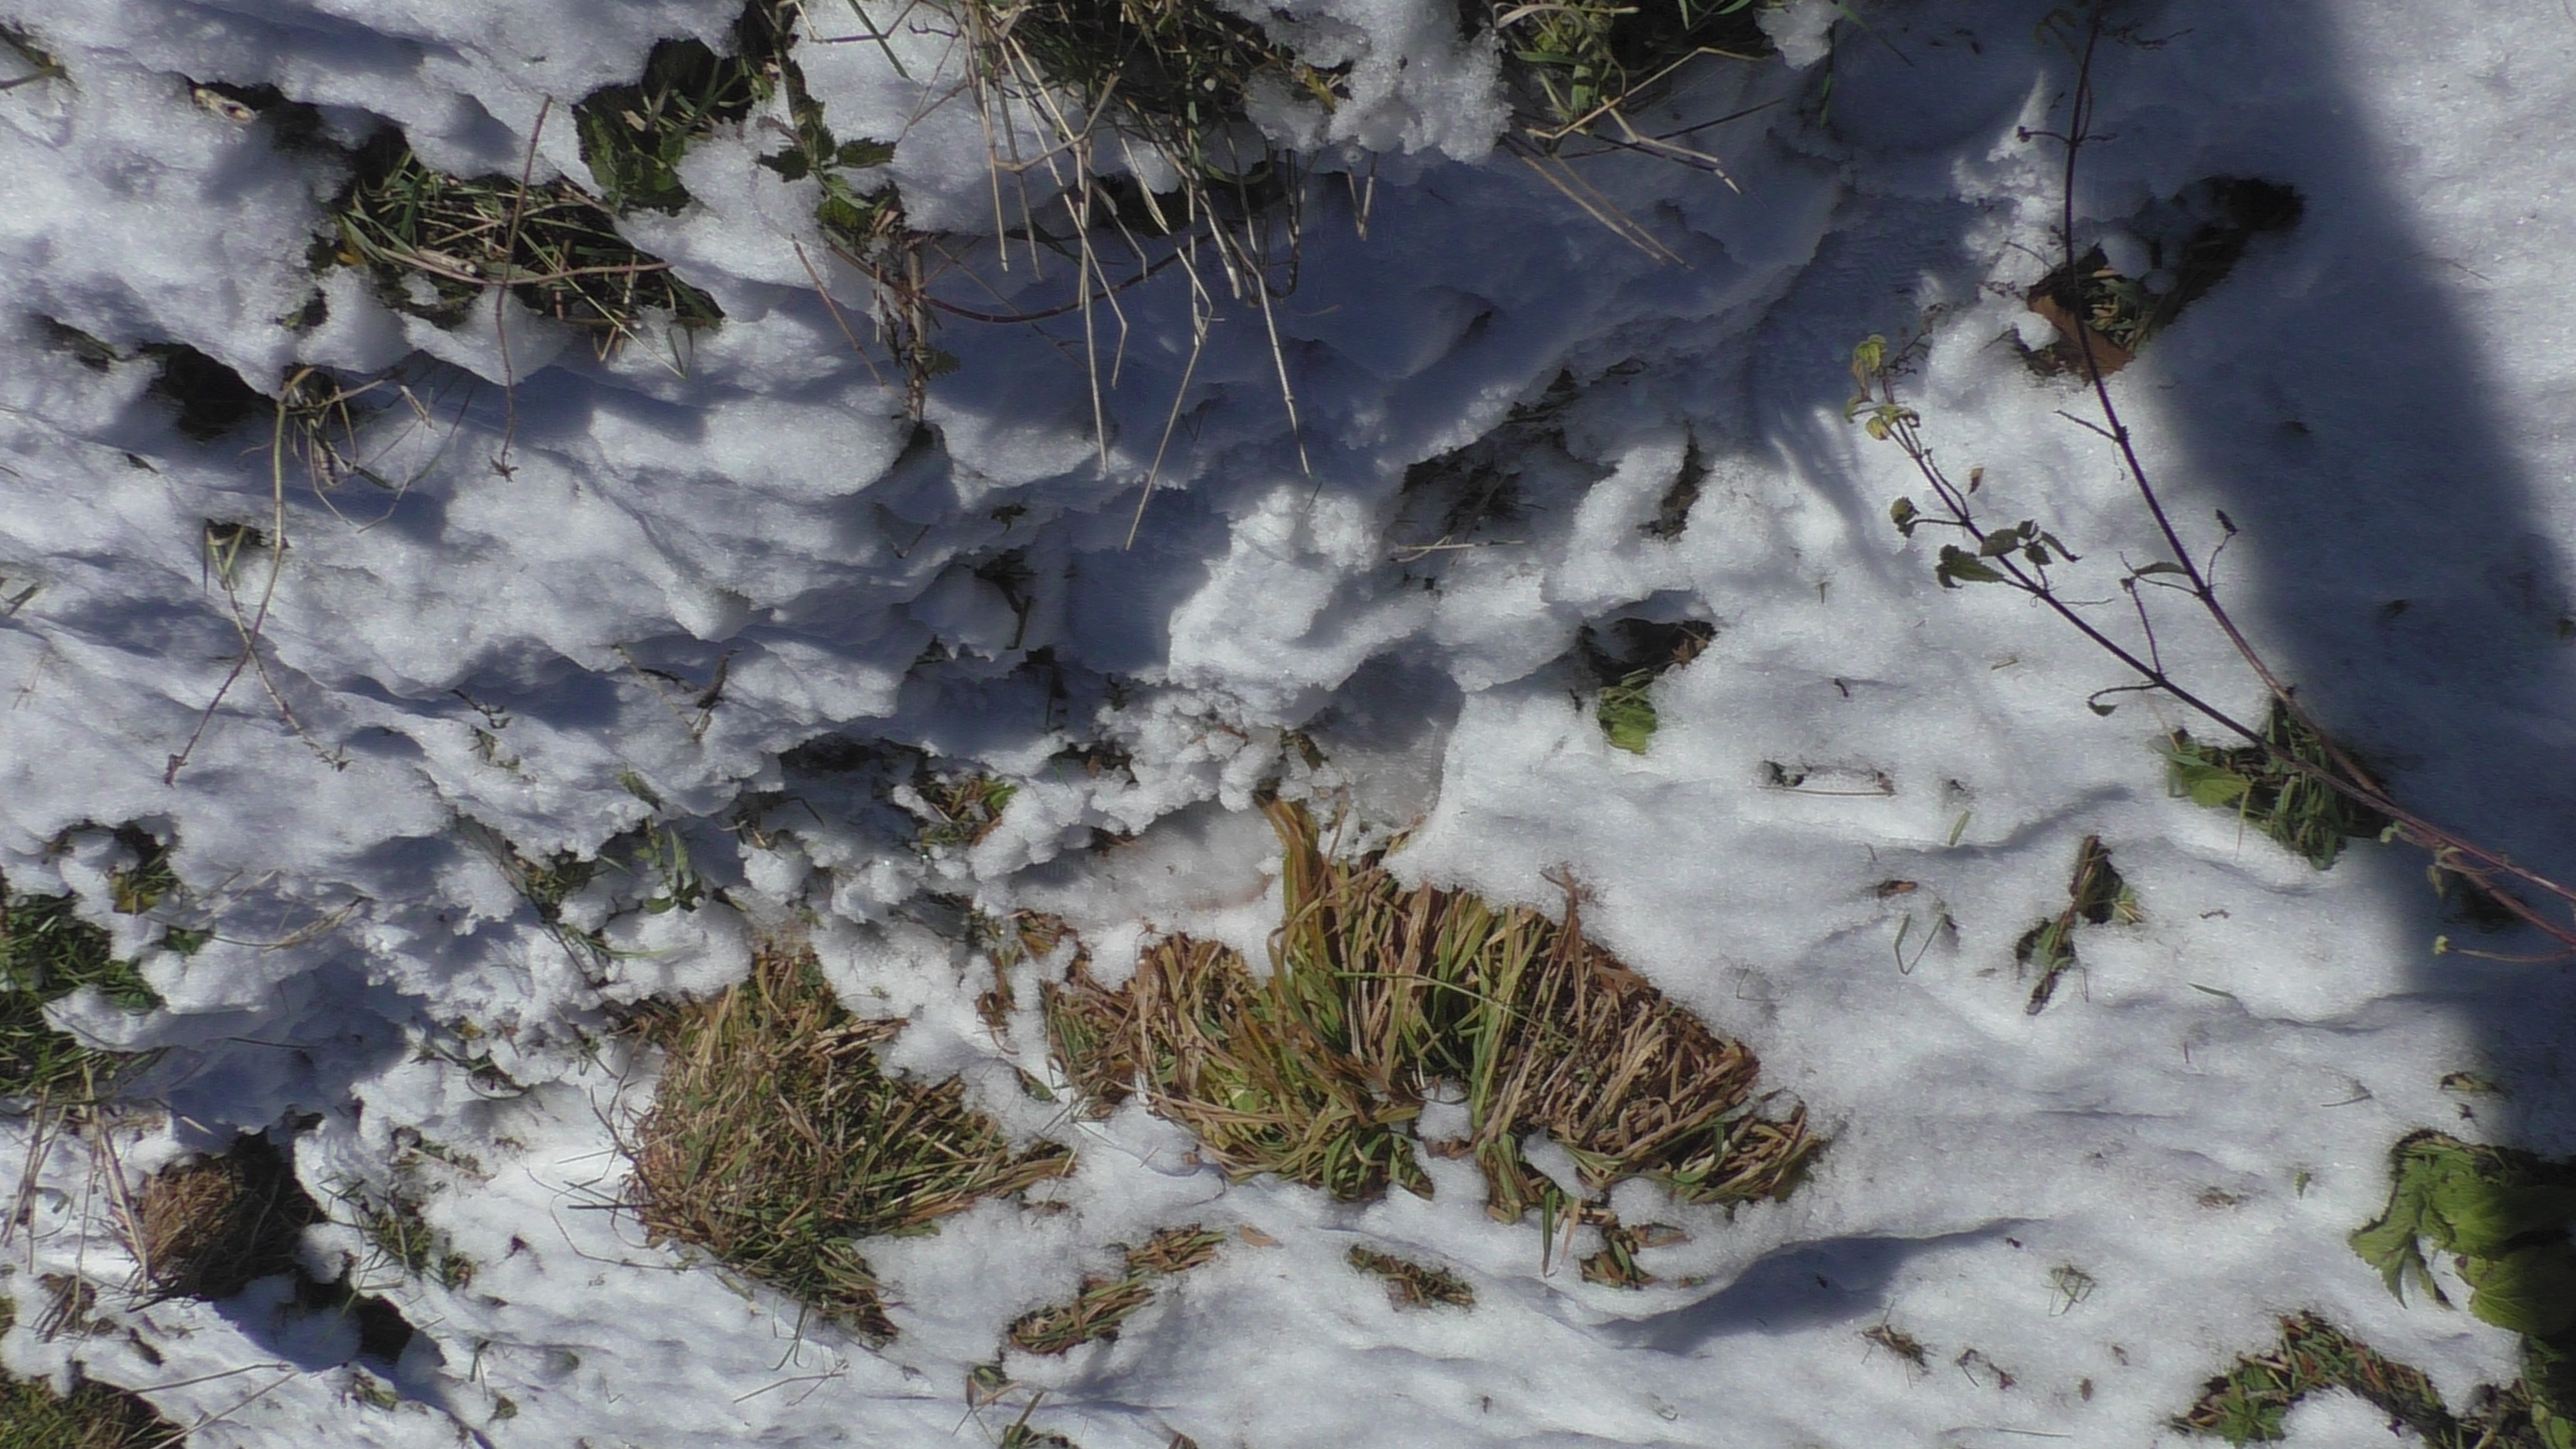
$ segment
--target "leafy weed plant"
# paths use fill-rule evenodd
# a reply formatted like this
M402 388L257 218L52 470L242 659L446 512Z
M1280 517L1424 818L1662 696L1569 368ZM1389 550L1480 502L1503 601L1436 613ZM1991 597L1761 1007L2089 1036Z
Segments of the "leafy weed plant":
M2253 645L2218 594L2211 571L2238 527L2222 510L2214 515L2219 535L2206 551L2193 548L2153 479L2106 380L2115 359L2082 329L2076 349L2100 422L2077 420L2108 442L2170 556L2124 564L2116 583L2136 622L2093 614L2098 604L2069 595L2059 579L2081 559L2031 519L2002 525L1980 511L1981 468L1954 479L1926 441L1920 413L1899 399L1895 382L1906 352L1873 335L1853 350L1855 390L1846 411L1872 438L1896 445L1929 491L1925 498L1899 497L1890 507L1891 522L1909 540L1921 528L1950 531L1932 571L1942 587L1991 586L2022 594L2052 613L2129 671L2130 681L2094 692L2087 704L2107 716L2127 694L2161 694L2261 752L2268 762L2388 822L2382 835L2426 850L2433 879L2448 892L2455 884L2483 909L2530 926L2550 938L2554 954L2503 959L2553 961L2576 957L2576 925L2560 918L2556 907L2576 908L2575 890L2400 805L2365 766L2322 730L2292 688ZM2261 685L2271 710L2295 720L2324 756L2323 765L2304 758L2166 668L2152 602L2163 590L2183 596ZM2103 42L2120 36L2104 5L2059 9L2043 19L2040 33L2060 40L2077 62L2066 124L2048 135L2064 148L2058 231L2070 276L2083 261L2076 239L2076 182L2097 99L2093 64ZM2295 218L2295 194L2275 187L2270 209L2282 225ZM2523 891L2548 901L2547 909L2524 898ZM2450 949L2447 938L2436 939L2436 953Z
M1062 1354L1085 1342L1116 1338L1121 1325L1152 1300L1158 1281L1212 1261L1224 1238L1222 1234L1192 1226L1158 1231L1141 1247L1126 1251L1123 1272L1115 1278L1087 1278L1072 1303L1032 1311L1012 1324L1009 1336L1013 1346L1040 1355Z
M1714 627L1694 620L1669 625L1630 619L1598 631L1586 626L1580 647L1602 687L1594 712L1607 740L1615 747L1643 755L1660 722L1650 691L1654 680L1694 659L1714 637Z
M879 1341L893 1334L857 1239L923 1230L980 1199L1015 1192L1067 1172L1070 1160L1060 1147L1016 1150L995 1124L964 1105L960 1082L923 1085L886 1074L873 1049L894 1035L900 1023L855 1019L839 1004L810 950L773 944L758 953L750 979L703 1003L654 1006L638 1019L643 1035L667 1055L655 1101L634 1130L629 1204L653 1240L686 1243L859 1334Z
M1527 4L1502 1L1490 10L1518 96L1518 116L1524 136L1549 153L1571 137L1582 136L1648 151L1692 158L1695 154L1635 131L1627 113L1648 103L1674 73L1702 54L1751 60L1769 52L1770 43L1756 22L1757 0L1528 0Z
M2234 808L2242 819L2321 870L2331 868L2349 838L2376 837L2391 824L2386 815L2326 785L2338 754L2313 727L2275 703L2266 720L2263 745L2224 747L2197 740L2184 731L2175 731L2166 748L2172 792L2209 808Z
M1530 1132L1546 1130L1575 1157L1587 1196L1634 1175L1660 1180L1686 1201L1736 1203L1784 1194L1816 1146L1800 1108L1777 1120L1755 1114L1756 1059L1742 1044L1722 1039L1582 936L1573 891L1563 921L1431 886L1404 889L1375 857L1345 862L1324 854L1313 818L1299 805L1273 802L1268 812L1285 848L1283 924L1272 938L1273 971L1258 980L1230 947L1176 936L1147 952L1127 986L1108 991L1077 967L1045 996L1051 1041L1068 1077L1101 1111L1141 1089L1151 1110L1194 1131L1208 1157L1238 1179L1269 1172L1352 1200L1377 1195L1390 1183L1428 1193L1407 1130L1428 1091L1445 1082L1462 1089L1470 1114L1469 1136L1430 1149L1476 1160L1487 1182L1489 1213L1506 1222L1541 1208L1550 1226L1570 1206L1563 1191L1523 1160L1519 1144Z

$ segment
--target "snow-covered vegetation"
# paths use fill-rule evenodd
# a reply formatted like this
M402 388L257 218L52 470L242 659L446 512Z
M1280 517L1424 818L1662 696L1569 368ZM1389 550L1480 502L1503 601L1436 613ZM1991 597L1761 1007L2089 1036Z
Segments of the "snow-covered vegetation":
M250 1445L1851 1445L2244 1441L2576 1447L2576 995L2550 955L2566 903L2452 842L2575 879L2576 11L2559 5L1823 0L1524 5L1415 0L0 0L0 1444Z

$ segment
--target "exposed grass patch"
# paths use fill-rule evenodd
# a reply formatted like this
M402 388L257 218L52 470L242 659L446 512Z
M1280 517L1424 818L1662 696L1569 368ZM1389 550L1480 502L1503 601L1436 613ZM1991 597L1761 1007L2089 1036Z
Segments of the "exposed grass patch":
M129 1390L77 1379L70 1393L59 1393L47 1381L20 1379L0 1369L0 1449L174 1449L186 1436ZM8 1298L0 1295L0 1333L12 1326L15 1313Z
M2069 886L2067 907L2056 916L2033 925L2015 944L2016 968L2038 972L2025 1010L2036 1016L2049 1004L2063 975L2078 964L2073 939L2078 925L2136 924L2145 918L2134 893L2118 872L2097 836L2087 835L2080 844Z
M929 779L916 786L925 822L918 841L926 849L963 849L981 842L998 826L1017 786L991 775L975 774L943 779Z
M1421 1263L1354 1244L1345 1256L1353 1268L1384 1281L1391 1301L1399 1308L1446 1307L1472 1308L1476 1299L1472 1285L1456 1274L1438 1266Z
M1469 893L1400 886L1376 857L1346 862L1325 856L1305 809L1280 801L1269 812L1285 848L1285 921L1273 939L1273 972L1258 980L1230 947L1176 936L1149 950L1126 987L1108 991L1077 968L1045 998L1052 1043L1068 1077L1099 1107L1140 1089L1154 1112L1191 1128L1212 1160L1238 1179L1269 1172L1355 1200L1395 1185L1429 1191L1406 1130L1435 1084L1456 1083L1470 1108L1469 1136L1431 1149L1476 1160L1488 1184L1490 1214L1503 1221L1570 1208L1566 1193L1522 1159L1521 1140L1546 1130L1574 1156L1590 1197L1631 1176L1649 1176L1688 1201L1732 1203L1784 1194L1816 1147L1800 1108L1777 1120L1755 1114L1756 1060L1741 1044L1722 1039L1582 936L1571 891L1562 923L1527 908L1496 908Z
M1612 746L1643 755L1660 722L1650 692L1654 680L1697 657L1714 637L1714 627L1704 622L1659 623L1629 618L1597 630L1587 625L1581 635L1581 650L1601 686L1595 716Z
M1255 209L1282 184L1270 153L1240 131L1247 95L1265 79L1331 106L1340 73L1307 65L1254 21L1204 0L954 0L950 7L982 57L987 78L1031 94L1047 82L1073 93L1087 114L1108 116L1116 128L1149 144L1198 188L1193 196ZM1174 216L1159 230L1176 230L1183 218Z
M2357 803L2315 777L2277 762L2269 752L2252 744L2230 748L2204 743L2177 729L2166 746L2172 793L2211 808L2234 808L2241 818L2321 870L2331 868L2348 839L2378 836L2389 824L2387 817ZM2337 772L2332 750L2324 739L2275 702L2266 721L2265 735L2273 746L2294 759L2331 775Z
M2576 1442L2576 1422L2550 1413L2519 1381L2503 1390L2483 1389L2468 1416L2455 1416L2423 1372L2384 1357L2311 1312L2282 1320L2282 1341L2276 1349L2241 1356L2231 1370L2210 1380L2201 1400L2173 1421L2178 1428L2240 1444L2282 1440L2288 1410L2309 1394L2337 1389L2352 1393L2389 1416L2391 1431L2410 1430L2432 1449L2565 1449Z
M1681 151L1637 132L1626 113L1650 102L1682 67L1703 54L1748 61L1770 53L1771 43L1756 21L1762 0L1575 0L1571 3L1518 3L1514 0L1492 0L1488 6L1514 86L1516 119L1525 138L1550 153L1570 137L1587 136L1649 150Z
M713 298L673 276L667 264L639 251L619 234L609 213L568 179L526 186L509 176L455 177L426 166L397 132L387 131L356 153L353 184L331 210L341 242L332 259L368 269L385 304L443 327L459 326L493 286L508 286L527 309L589 332L602 356L636 335L648 312L666 313L681 328L712 327L724 318Z
M363 1237L384 1262L411 1278L433 1283L452 1291L469 1286L478 1267L470 1257L456 1251L447 1234L428 1223L423 1212L425 1191L410 1171L398 1168L395 1182L389 1187L352 1189L343 1194L343 1204Z
M861 1335L883 1340L894 1332L856 1240L875 1235L921 1231L982 1198L1014 1192L1069 1171L1070 1157L1058 1146L1016 1150L995 1124L966 1106L957 1080L925 1086L885 1074L873 1052L901 1023L855 1019L839 1004L809 949L772 944L758 953L750 979L703 1003L649 1008L638 1020L644 1036L667 1054L655 1103L636 1128L629 1204L653 1240L687 1243Z
M43 1008L85 986L97 987L113 1002L130 1010L150 1009L160 1001L130 960L114 959L107 931L81 918L71 896L12 896L0 879L0 1096L44 1106L99 1101L148 1060L146 1055L112 1053L89 1047L48 1023Z
M1192 1226L1156 1232L1143 1246L1126 1251L1123 1273L1113 1278L1087 1277L1072 1303L1032 1311L1015 1322L1008 1333L1013 1346L1041 1355L1061 1354L1085 1342L1115 1338L1122 1323L1151 1301L1159 1280L1212 1261L1225 1235Z
M222 1155L205 1157L159 1172L147 1181L137 1203L140 1261L151 1298L187 1297L213 1301L231 1298L262 1278L300 1272L296 1251L304 1229L325 1217L297 1181L288 1158L263 1134L244 1136Z

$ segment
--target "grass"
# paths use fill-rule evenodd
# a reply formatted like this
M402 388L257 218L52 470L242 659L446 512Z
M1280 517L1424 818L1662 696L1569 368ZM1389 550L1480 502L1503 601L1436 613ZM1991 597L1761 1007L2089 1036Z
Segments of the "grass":
M925 850L964 849L979 843L996 829L1017 787L991 775L974 774L945 779L930 779L915 787L928 814L918 839Z
M567 179L528 186L509 176L457 177L427 167L397 132L386 131L357 153L353 183L330 210L340 243L329 255L340 264L366 268L387 306L445 327L459 326L495 285L506 285L530 311L590 332L601 356L634 336L648 312L666 312L684 330L715 326L724 316L712 297L675 277L666 264L637 250L618 233L608 211Z
M1073 1302L1031 1312L1013 1323L1008 1333L1013 1346L1038 1355L1062 1354L1085 1342L1114 1339L1123 1323L1152 1300L1158 1281L1212 1261L1225 1235L1193 1226L1158 1231L1141 1247L1127 1250L1122 1273L1114 1278L1087 1277Z
M1250 19L1206 0L953 0L951 8L980 54L989 80L1032 94L1043 83L1069 90L1087 115L1108 115L1113 127L1150 145L1200 190L1193 195L1257 210L1261 195L1279 187L1278 160L1240 131L1246 99L1256 83L1267 77L1330 108L1337 98L1338 72L1309 66Z
M43 1380L21 1379L0 1369L0 1449L171 1449L183 1440L185 1432L163 1418L137 1395L116 1387L77 1379L67 1395ZM0 1333L12 1325L13 1313L9 1299L0 1294Z
M158 1006L159 1000L131 961L113 958L108 931L80 917L72 896L12 896L0 879L0 1097L49 1107L99 1101L148 1061L148 1056L109 1052L89 1047L49 1023L43 1008L85 986L96 986L113 1002L132 1011ZM149 857L110 881L120 907L132 913L148 908L164 889Z
M214 1301L231 1298L262 1278L300 1272L296 1253L304 1228L323 1220L323 1214L297 1181L287 1156L263 1134L242 1136L226 1153L201 1158L157 1173L146 1182L137 1202L138 1257L150 1298L186 1297Z
M1523 134L1547 152L1572 137L1585 136L1654 151L1658 142L1635 131L1626 113L1651 101L1673 74L1698 56L1713 54L1748 60L1769 52L1770 43L1756 22L1757 0L1619 0L1498 0L1489 6L1516 94L1516 118Z
M2423 1372L2384 1357L2311 1312L2282 1320L2282 1339L2277 1349L2240 1356L2234 1368L2210 1381L2200 1401L2173 1421L2178 1428L2237 1444L2282 1440L2289 1409L2311 1393L2336 1390L2352 1393L2388 1415L2392 1431L2409 1430L2433 1449L2567 1449L2576 1443L2576 1424L2535 1401L2523 1383L2482 1391L2477 1404L2466 1417L2454 1414Z
M420 1190L405 1177L388 1188L352 1190L344 1195L344 1204L362 1235L383 1261L413 1279L431 1282L452 1291L469 1286L478 1267L470 1257L456 1251L447 1234L426 1222Z
M1741 1044L1723 1039L1582 936L1571 892L1564 921L1427 885L1404 889L1375 857L1353 862L1328 858L1303 807L1274 802L1268 812L1285 848L1283 926L1273 935L1271 975L1257 979L1230 947L1176 936L1149 950L1126 987L1108 991L1077 967L1045 994L1051 1042L1067 1076L1100 1111L1141 1090L1151 1110L1194 1131L1204 1154L1238 1179L1269 1172L1352 1201L1394 1185L1429 1192L1408 1131L1428 1091L1445 1082L1462 1089L1470 1112L1469 1136L1430 1149L1475 1160L1487 1181L1489 1213L1512 1222L1538 1207L1551 1224L1571 1205L1565 1193L1522 1159L1519 1143L1529 1132L1546 1130L1576 1158L1587 1197L1635 1175L1663 1182L1685 1201L1735 1203L1785 1194L1816 1147L1799 1108L1780 1120L1756 1115L1757 1062Z
M2240 818L2322 870L2332 867L2348 839L2378 836L2390 824L2385 816L2358 804L2309 775L2277 762L2266 750L2252 745L2229 748L2205 743L2177 729L2166 746L2172 793L2211 808L2235 808ZM2276 749L2318 770L2333 773L2338 768L2326 741L2275 702L2266 721L2265 736Z
M2134 892L2124 881L2098 837L2087 835L2080 844L2069 885L2067 907L2056 916L2033 925L2015 944L2016 967L2039 971L2026 1007L2027 1014L2038 1015L2051 1001L2062 976L2078 964L2073 939L2078 925L2135 924L2145 919Z
M823 1318L878 1341L894 1333L857 1239L923 1230L980 1199L1016 1192L1070 1170L1062 1148L1015 1149L994 1123L964 1105L960 1083L917 1084L883 1072L872 1049L898 1031L900 1023L855 1019L839 1004L810 950L773 943L758 953L750 979L703 1003L650 1008L638 1021L644 1036L667 1054L657 1098L634 1132L629 1203L653 1240L693 1245L748 1277L780 1290Z
M1346 1256L1352 1268L1384 1280L1391 1302L1399 1308L1451 1307L1472 1308L1476 1299L1472 1285L1452 1271L1353 1244Z

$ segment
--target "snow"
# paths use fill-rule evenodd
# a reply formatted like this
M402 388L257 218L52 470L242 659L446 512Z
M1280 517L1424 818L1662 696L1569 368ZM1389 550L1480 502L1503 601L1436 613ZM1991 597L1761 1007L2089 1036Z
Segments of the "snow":
M2329 873L2165 793L2161 732L2191 721L2132 696L2108 719L2083 707L2111 661L2001 591L1938 588L1885 518L1905 465L1841 416L1851 345L1929 335L1904 384L1941 456L2102 565L2162 551L2073 385L2032 378L2005 338L2043 340L2018 297L2052 262L2068 64L2035 1L1795 3L1764 16L1781 59L1691 71L1658 126L1764 107L1699 135L1728 178L1632 155L1578 165L1671 259L1625 241L1496 150L1491 52L1432 0L1295 0L1263 21L1319 63L1351 61L1352 100L1326 117L1284 96L1255 117L1313 167L1296 289L1265 320L1208 270L1216 303L1201 353L1178 272L1101 316L1096 385L1080 317L993 327L951 318L935 341L960 365L931 384L923 426L853 349L799 255L863 327L856 274L830 259L756 124L701 142L682 172L698 204L627 233L711 292L727 321L600 358L570 330L512 306L449 332L389 311L336 270L302 335L308 243L344 176L193 100L189 83L275 84L345 142L397 122L434 165L585 177L568 108L663 38L722 40L735 8L716 0L236 4L60 0L7 14L70 78L0 91L0 869L14 892L75 891L166 1004L138 1021L93 995L55 1018L108 1045L161 1048L163 1112L92 1128L0 1121L0 1195L19 1203L0 1362L141 1388L202 1445L939 1444L1032 1424L1085 1445L2136 1444L2310 1308L2429 1374L2452 1402L2516 1372L2511 1336L2425 1303L2397 1304L2344 1243L2379 1211L2387 1148L2417 1127L2576 1151L2558 969L2433 956L2422 859L2360 844ZM2077 229L2118 261L2149 204L2216 174L2292 185L2297 227L2259 240L2113 383L2187 538L2234 519L2220 582L2259 642L2406 800L2563 880L2576 865L2576 19L2551 6L2155 3L2099 67ZM1132 1104L1097 1124L1020 1091L1047 1076L1036 973L1019 967L1019 1011L1000 1034L976 1016L990 967L940 931L955 900L1065 916L1113 986L1152 938L1187 930L1258 960L1276 916L1275 847L1251 806L1266 783L1347 800L1406 875L1553 910L1578 881L1598 940L1719 1030L1832 1139L1786 1201L1727 1214L1626 1195L1688 1240L1644 1254L1664 1283L1626 1293L1585 1282L1535 1228L1490 1222L1468 1164L1432 1161L1430 1198L1339 1204L1288 1183L1230 1184ZM803 1324L617 1212L625 1141L653 1085L612 1006L737 979L757 933L810 934L854 1008L908 1021L890 1065L966 1086L1016 1136L1069 1143L1079 1171L1031 1196L1060 1211L986 1202L931 1236L868 1243L901 1335L882 1350ZM318 1198L390 1182L398 1133L481 1165L437 1170L425 1211L480 1271L441 1288L320 1234L311 1254L395 1302L421 1335L398 1365L357 1361L354 1329L276 1311L278 1284L231 1303L128 1304L117 1188L192 1150L317 1113L296 1170ZM1039 309L1071 296L1072 266L990 246L993 142L956 99L958 50L924 6L859 44L818 6L798 57L843 139L897 140L891 173L918 222L954 227L978 306ZM290 365L400 366L370 438L385 487L272 470L262 423L207 444L182 435L139 346L181 342L271 389ZM1009 1327L1162 1226L1236 1232L1110 1342L1003 1366L1024 1387L970 1413L966 1378ZM1715 636L1652 690L1661 726L1643 755L1611 749L1575 641L1587 623L1702 620ZM570 952L502 862L591 855L645 828L672 833L706 881L697 909L644 912L656 882L606 868L564 911L608 956ZM2029 1015L2013 946L2098 834L2146 913L2085 929L2080 972ZM185 959L110 906L111 826L173 842L189 906L218 939ZM1018 785L978 843L918 851L895 788L918 759ZM1445 538L1439 503L1405 491L1415 466L1501 433L1519 516ZM262 682L203 559L207 522L285 531L245 552L245 604L277 569ZM1354 1242L1448 1266L1476 1287L1472 1311L1402 1312L1345 1263ZM2231 653L2177 611L2159 625L2174 668L2235 709L2261 702ZM86 1272L112 1333L40 1334L44 1273ZM2320 1399L2291 1418L2291 1444L2374 1443L2349 1400ZM1707 468L1687 529L1648 534L1687 458ZM126 355L93 368L56 344L46 318ZM883 747L860 768L822 767L809 741ZM1861 1337L1885 1324L1930 1351L1927 1371ZM1814 790L1773 785L1770 765L1809 771Z

